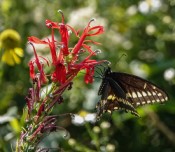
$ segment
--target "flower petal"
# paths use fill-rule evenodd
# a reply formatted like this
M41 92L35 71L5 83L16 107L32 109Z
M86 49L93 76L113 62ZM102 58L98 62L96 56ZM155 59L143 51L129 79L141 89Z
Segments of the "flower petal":
M13 57L13 61L14 60L16 64L20 64L21 63L21 59L18 57L14 51L12 51L10 52L12 57Z
M84 79L85 83L92 83L93 82L94 68L93 66L93 68L89 67L91 68L86 68L86 73Z
M88 29L88 32L87 36L93 36L101 34L105 31L104 30L103 26L95 26L93 27ZM91 32L92 31L96 31L93 33L88 33Z
M48 28L59 28L59 26L57 22L54 22L50 20L46 20L45 23Z
M34 64L31 60L29 63L30 78L32 79L36 78L35 77Z
M43 40L38 39L37 37L31 36L32 37L28 37L28 41L33 42L31 43L42 44L47 44L49 43Z
M10 50L6 50L3 54L2 57L2 61L6 63L11 66L13 66L15 63L12 56L10 52Z
M65 82L66 80L66 69L64 65L60 63L55 67L55 70L53 74L52 75L52 80L56 82L60 82L61 84Z
M23 57L24 53L23 54L23 49L21 48L14 48L14 52L20 57Z
M69 37L67 28L63 23L60 27L60 31L59 29L60 32L62 45L61 50L65 56L69 55L68 47L68 43Z

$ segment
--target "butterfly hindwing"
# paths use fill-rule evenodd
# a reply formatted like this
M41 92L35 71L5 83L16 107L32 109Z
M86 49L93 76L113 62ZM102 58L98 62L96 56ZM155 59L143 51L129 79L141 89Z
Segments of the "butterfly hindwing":
M107 96L105 97L104 95L103 98L102 97L99 103L98 101L97 107L97 111L98 119L103 113L107 112L112 113L112 111L117 110L121 110L119 109L126 111L126 112L130 112L135 115L138 116L138 114L136 110L132 104L128 101L126 99L117 97L113 91L113 90L109 84L109 82L106 86L105 84L105 88L104 90L108 92L106 92Z

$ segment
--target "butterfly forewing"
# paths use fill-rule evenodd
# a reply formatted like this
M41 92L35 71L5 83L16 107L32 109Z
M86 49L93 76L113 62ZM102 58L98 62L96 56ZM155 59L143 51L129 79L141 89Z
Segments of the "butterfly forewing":
M148 81L136 76L124 73L122 73L112 72L111 75L113 79L117 81L124 91L125 92L128 99L135 107L141 105L154 103L159 102L157 103L162 103L168 100L168 96L164 91L154 84Z

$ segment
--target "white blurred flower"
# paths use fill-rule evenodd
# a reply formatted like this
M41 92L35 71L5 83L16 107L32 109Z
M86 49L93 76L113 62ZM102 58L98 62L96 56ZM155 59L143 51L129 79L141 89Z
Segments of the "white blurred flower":
M168 69L164 72L164 76L165 80L170 81L174 78L175 78L175 69L174 68L170 68Z
M159 0L145 0L140 2L139 1L139 5L138 8L141 13L145 13L145 14L150 12L153 11L157 11L162 5L161 1Z
M169 16L164 16L162 19L163 22L167 24L171 23L172 22L172 18Z
M136 14L137 12L138 11L136 6L135 5L131 5L133 6L128 7L126 11L127 14L131 16Z
M85 8L81 8L74 11L72 11L72 14L71 12L69 19L70 17L68 24L74 27L75 25L76 27L78 23L79 25L80 26L85 26L81 24L84 24L84 22L88 22L92 17L94 13L94 8L92 7L83 7ZM81 19L81 22L76 22L79 21L80 21Z
M115 145L111 144L107 144L106 149L107 152L115 152L115 148L116 150Z
M84 118L86 122L88 122L95 123L96 121L96 114L94 113L88 113Z
M111 124L109 122L105 121L103 121L100 125L100 126L102 129L106 129L110 128Z
M74 114L74 118L72 118L72 123L75 125L80 126L78 125L83 125L85 122L84 118L76 114Z
M152 24L148 24L150 25L147 25L145 30L148 35L153 35L156 31L156 27Z
M93 130L95 133L99 133L100 132L100 128L97 126L96 125L93 129Z
M68 140L68 143L70 146L74 146L76 143L75 139L71 138Z
M149 6L147 2L145 1L141 1L139 4L138 8L140 12L144 13L148 13L149 11Z
M77 27L76 26L80 27L84 27L87 24L84 24L90 21L90 19L91 19L95 17L98 18L95 22L95 24L99 24L105 26L107 21L103 18L99 17L96 13L95 15L95 10L96 6L93 6L96 4L94 4L90 5L90 6L78 9L77 8L74 12L73 10L69 17L69 22L67 23L73 27ZM81 21L82 22L77 22L77 21Z
M88 122L95 123L96 121L96 114L94 113L89 113L85 111L80 111L79 114L74 114L73 119L72 117L72 122L73 124L78 126L83 125L86 123L84 122Z

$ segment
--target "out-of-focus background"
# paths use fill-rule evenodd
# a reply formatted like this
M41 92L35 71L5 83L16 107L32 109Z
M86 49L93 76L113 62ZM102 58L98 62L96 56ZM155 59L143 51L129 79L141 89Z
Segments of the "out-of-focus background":
M170 100L163 105L156 104L142 107L137 109L141 117L137 118L128 113L117 111L110 116L109 114L104 115L99 122L93 124L93 115L96 103L100 100L97 94L101 80L95 79L95 83L86 85L83 79L83 74L78 75L74 82L73 88L64 94L64 103L56 106L53 113L58 114L71 112L76 114L72 123L69 117L60 117L58 124L68 130L69 135L66 137L60 132L51 135L42 141L41 146L46 147L59 147L66 151L89 152L97 152L95 151L110 152L171 152L175 151L175 94L174 96L175 87L175 0L129 0L76 0L72 1L66 0L30 0L26 1L22 0L0 0L0 45L1 49L0 53L1 57L0 68L0 151L8 152L12 150L20 130L20 125L19 121L25 103L24 99L28 89L31 85L29 75L28 62L32 56L32 51L27 46L27 37L32 35L41 38L50 37L50 30L45 27L45 19L61 22L61 18L58 12L60 8L63 12L67 23L76 29L83 29L91 18L96 18L95 26L99 24L104 26L105 30L104 34L94 39L103 44L94 47L102 50L102 53L98 55L98 60L110 60L113 71L125 72L134 74L149 80L158 85L168 93ZM70 46L75 45L75 40L71 39ZM44 49L40 52L47 55ZM124 53L128 56L120 58Z

